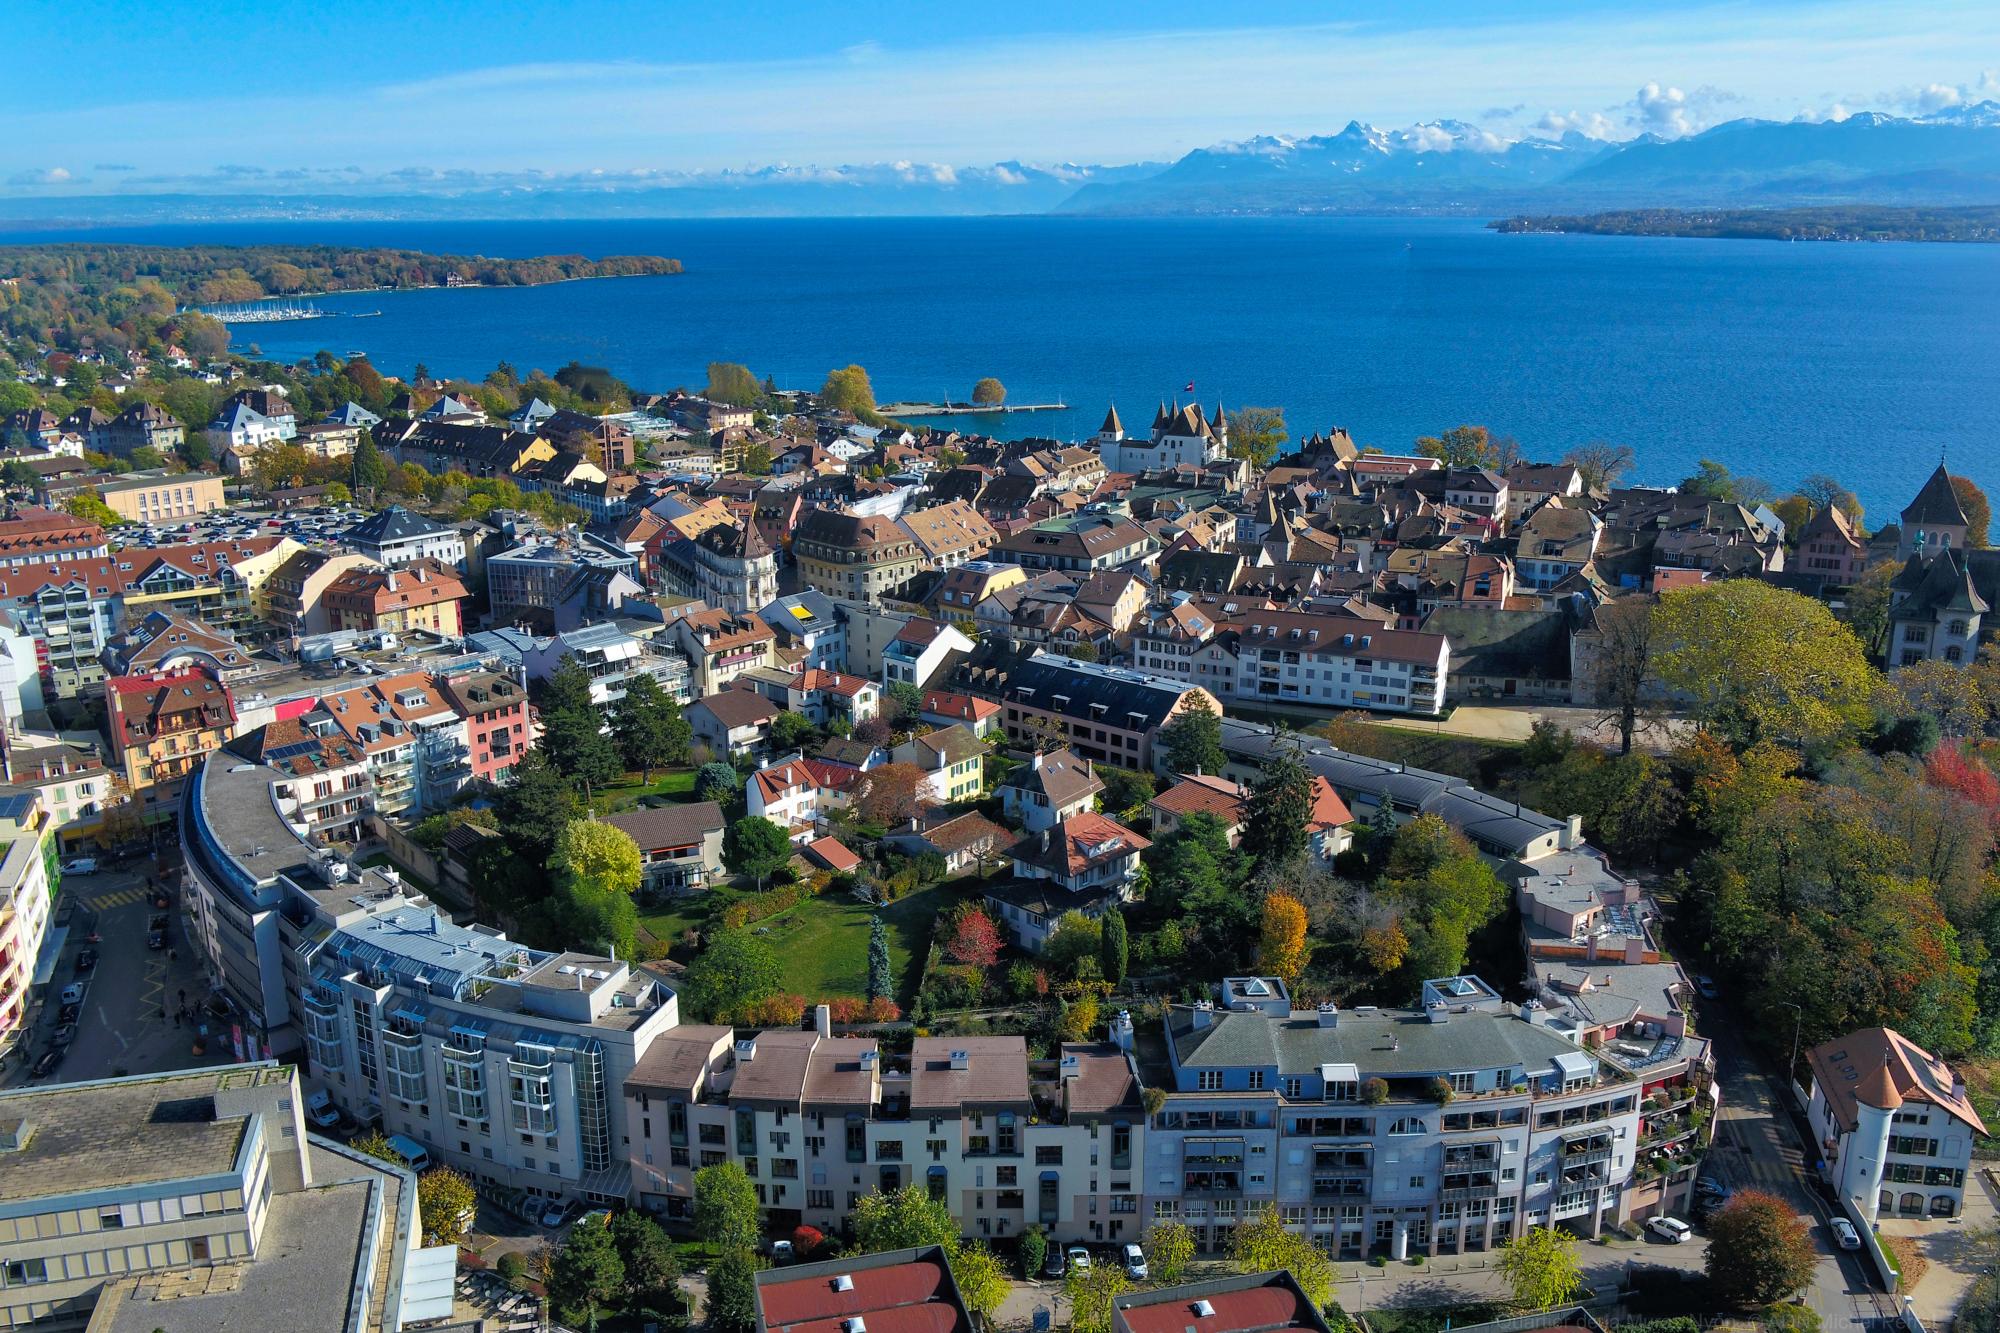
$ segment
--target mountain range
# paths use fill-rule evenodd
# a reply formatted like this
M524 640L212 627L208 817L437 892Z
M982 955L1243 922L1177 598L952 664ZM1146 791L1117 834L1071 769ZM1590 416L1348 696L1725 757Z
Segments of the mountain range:
M1842 205L1963 205L2000 203L2000 103L1987 101L1915 118L1870 112L1824 121L1737 119L1679 139L1647 135L1616 143L1569 132L1555 138L1505 134L1449 119L1389 131L1356 121L1331 135L1257 137L1198 149L1169 164L1041 166L1012 161L972 168L901 162L822 167L781 165L743 171L570 176L397 174L337 190L281 194L199 181L177 194L70 194L0 199L0 218L15 225L57 227L80 224L297 219L507 219L1040 214L1078 215L1581 212L1606 209Z

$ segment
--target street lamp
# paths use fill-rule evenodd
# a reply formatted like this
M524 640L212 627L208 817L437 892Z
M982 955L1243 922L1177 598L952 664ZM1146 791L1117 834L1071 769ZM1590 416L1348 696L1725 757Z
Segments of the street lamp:
M1781 1006L1793 1008L1795 1012L1795 1029L1790 1062L1787 1067L1786 1074L1788 1084L1795 1080L1803 1013L1802 1006L1794 1002L1780 1001Z

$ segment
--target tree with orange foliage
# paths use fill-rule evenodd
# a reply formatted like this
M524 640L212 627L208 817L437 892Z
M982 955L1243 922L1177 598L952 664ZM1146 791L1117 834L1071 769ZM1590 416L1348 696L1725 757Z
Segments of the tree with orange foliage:
M1302 904L1288 892L1273 892L1266 897L1263 908L1257 964L1264 973L1282 978L1289 983L1295 982L1302 973L1310 955L1310 944L1307 938L1307 914Z
M958 962L982 968L992 968L997 961L1003 943L1000 931L990 917L980 908L972 907L962 913L951 936L946 952Z
M1932 751L1925 764L1925 779L1932 786L1951 792L1989 812L2000 809L2000 781L1989 768L1972 754L1967 746L1962 743L1941 745Z
M863 777L856 804L856 811L864 821L887 829L917 818L923 806L922 789L926 774L913 763L895 762L868 771Z

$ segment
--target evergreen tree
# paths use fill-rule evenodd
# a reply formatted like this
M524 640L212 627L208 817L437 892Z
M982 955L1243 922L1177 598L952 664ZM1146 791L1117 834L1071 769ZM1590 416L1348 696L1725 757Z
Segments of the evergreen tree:
M596 711L545 711L543 715L544 732L539 745L556 770L572 781L584 784L586 799L593 788L615 780L623 771L621 758L611 738L603 734Z
M1281 745L1267 763L1247 802L1243 840L1243 849L1251 855L1259 868L1286 865L1306 853L1308 842L1307 826L1313 805L1312 775L1292 748Z
M867 999L893 998L894 987L886 924L878 914L871 921L867 960L868 971Z
M692 738L691 727L682 714L679 704L661 689L652 677L641 673L632 679L623 698L614 706L611 724L612 734L627 770L640 770L642 783L649 781L653 769L687 761Z
M1161 732L1165 744L1168 769L1177 774L1218 773L1227 760L1221 745L1221 718L1204 696L1196 696Z
M500 792L496 799L498 827L520 859L535 867L547 864L560 834L581 812L581 802L571 786L540 750L531 750L523 755L515 770L514 781Z
M364 433L353 455L352 470L352 485L357 490L378 490L388 483L388 466L383 456L371 437Z
M549 1296L567 1318L595 1325L599 1311L623 1291L626 1279L624 1267L609 1229L600 1225L574 1226L550 1263Z
M565 654L545 686L540 706L543 713L567 711L596 711L596 706L591 696L591 678L587 670L571 655Z
M1104 979L1115 987L1125 979L1129 961L1128 931L1122 911L1114 908L1105 914L1100 938L1100 960Z

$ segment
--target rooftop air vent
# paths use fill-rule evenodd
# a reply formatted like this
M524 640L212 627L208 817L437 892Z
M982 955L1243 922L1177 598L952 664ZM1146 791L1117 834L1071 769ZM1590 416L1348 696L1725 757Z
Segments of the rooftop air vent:
M1193 1312L1198 1318L1212 1317L1215 1313L1215 1308L1208 1299L1198 1299L1193 1304Z
M834 1277L832 1281L833 1290L837 1292L846 1292L854 1290L854 1281L850 1275L841 1274Z

